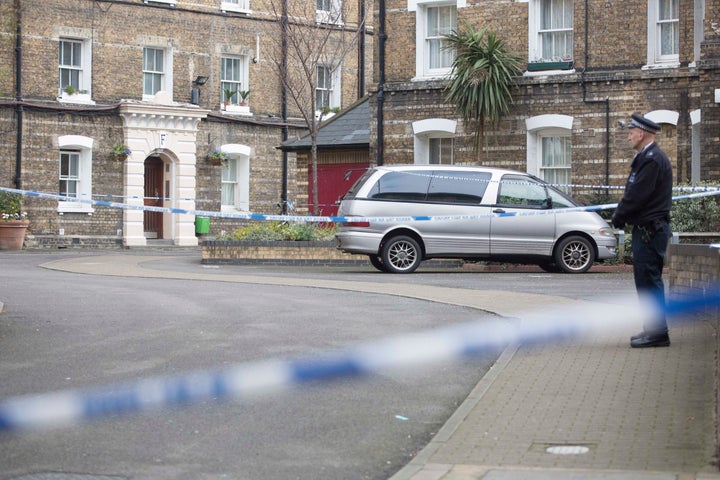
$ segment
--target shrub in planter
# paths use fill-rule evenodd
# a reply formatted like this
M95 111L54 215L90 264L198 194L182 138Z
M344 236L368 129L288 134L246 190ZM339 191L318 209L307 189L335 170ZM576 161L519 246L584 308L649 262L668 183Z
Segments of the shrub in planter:
M234 241L328 241L334 238L336 227L309 223L305 222L264 222L260 223L255 223L236 230L230 234L222 235L219 240Z
M716 232L720 231L720 199L715 195L674 201L671 213L671 231L676 232Z

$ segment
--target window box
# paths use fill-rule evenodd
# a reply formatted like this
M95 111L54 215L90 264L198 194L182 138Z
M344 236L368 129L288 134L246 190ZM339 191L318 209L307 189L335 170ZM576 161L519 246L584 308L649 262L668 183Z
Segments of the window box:
M92 99L90 94L83 92L69 94L63 90L58 98L58 102L65 103L83 104L90 105L95 105L95 103Z
M222 105L222 109L228 114L251 116L250 107L246 105L229 104L227 105Z
M574 68L574 61L570 60L568 61L553 61L547 62L543 61L533 62L529 62L527 68L528 71L536 71L559 70L570 70Z

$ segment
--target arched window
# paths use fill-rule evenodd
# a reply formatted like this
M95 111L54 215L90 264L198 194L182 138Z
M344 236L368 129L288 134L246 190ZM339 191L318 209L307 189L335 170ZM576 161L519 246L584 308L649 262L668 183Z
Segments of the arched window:
M70 200L58 202L57 211L61 213L77 212L82 213L92 213L94 210L91 203L85 203L80 200L92 201L92 153L93 139L88 137L74 135L58 136L59 159L59 169L58 193Z
M242 211L249 211L250 160L251 150L249 146L238 144L228 144L220 146L220 150L228 156L228 162L222 167L221 190L221 211L227 212Z
M565 115L541 115L526 119L527 137L527 172L532 174L566 191L570 190L572 167L572 142L571 133L573 118Z
M428 119L419 121L413 123L414 143L414 164L454 164L454 139L457 122L452 120L442 119Z

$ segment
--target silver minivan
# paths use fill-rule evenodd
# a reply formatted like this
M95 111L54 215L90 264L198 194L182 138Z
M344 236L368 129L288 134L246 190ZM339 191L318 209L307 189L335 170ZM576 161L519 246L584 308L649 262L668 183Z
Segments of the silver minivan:
M529 174L508 170L481 167L434 165L403 165L371 168L353 185L340 202L338 216L347 217L336 235L338 249L347 253L367 255L373 266L384 272L399 273L412 273L423 260L434 258L452 258L538 264L547 270L574 273L585 273L595 262L616 257L616 239L613 229L597 213L588 211L562 211L580 206L556 188Z

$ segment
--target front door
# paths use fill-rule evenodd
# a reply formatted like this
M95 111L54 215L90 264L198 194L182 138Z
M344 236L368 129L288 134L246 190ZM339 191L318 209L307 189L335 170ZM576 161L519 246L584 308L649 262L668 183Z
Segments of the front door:
M145 177L144 192L144 205L149 206L162 206L163 186L163 161L158 157L150 157L146 159L144 166ZM159 239L163 238L163 212L146 211L144 213L144 229L145 237Z

